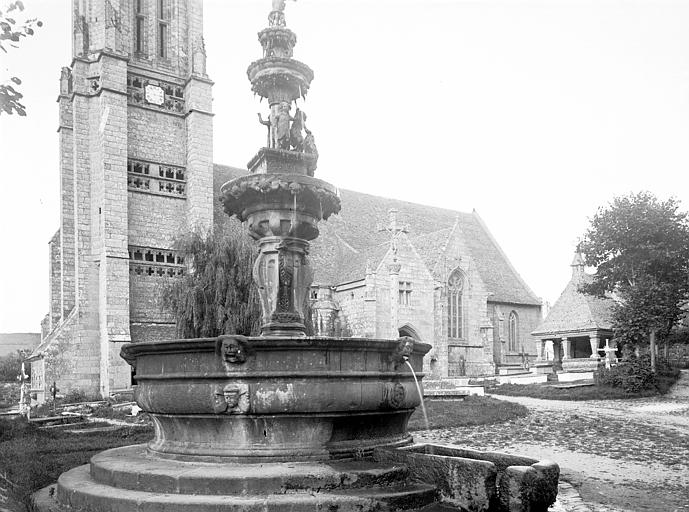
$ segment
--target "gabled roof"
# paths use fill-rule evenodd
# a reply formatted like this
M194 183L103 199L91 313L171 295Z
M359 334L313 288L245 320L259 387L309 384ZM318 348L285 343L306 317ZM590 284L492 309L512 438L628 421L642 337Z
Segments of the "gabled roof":
M367 260L374 269L380 262L389 248L390 236L386 231L379 231L376 225L388 223L388 211L392 208L398 209L399 222L408 225L408 238L432 274L439 265L454 229L463 237L482 279L491 293L489 301L521 304L540 305L541 301L530 289L512 266L476 212L466 213L347 190L340 190L342 209L340 213L319 224L320 236L312 242L310 256L314 272L314 283L334 285L364 279ZM219 198L219 189L224 182L247 173L246 170L215 164L215 195ZM225 217L219 205L216 213L216 221L222 221L217 216Z
M580 284L592 281L593 277L587 274L574 275L550 311L546 318L531 334L537 336L547 334L560 334L599 330L612 330L612 307L615 301L611 298L601 298L583 293L579 291Z

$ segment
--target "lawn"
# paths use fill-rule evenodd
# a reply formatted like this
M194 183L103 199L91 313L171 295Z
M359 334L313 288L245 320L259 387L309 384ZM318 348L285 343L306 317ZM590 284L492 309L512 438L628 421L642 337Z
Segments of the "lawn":
M624 388L601 385L595 385L580 387L568 387L560 388L552 384L532 384L528 385L512 384L505 384L486 389L488 393L495 395L522 396L542 399L574 401L591 400L623 399L638 398L666 394L679 377L678 371L671 374L658 374L656 387L635 392L627 392Z
M63 432L54 429L48 430L41 430L23 420L10 420L0 419L0 469L16 487L9 490L15 500L28 505L31 493L56 481L61 473L71 468L87 463L93 455L106 449L145 442L153 437L153 427L126 427L110 432L82 433L78 434Z
M464 426L474 426L501 423L528 415L528 409L520 404L498 400L491 397L479 396L470 396L460 400L425 400L430 429L446 428ZM411 431L426 430L422 411L419 406L410 419L408 428Z

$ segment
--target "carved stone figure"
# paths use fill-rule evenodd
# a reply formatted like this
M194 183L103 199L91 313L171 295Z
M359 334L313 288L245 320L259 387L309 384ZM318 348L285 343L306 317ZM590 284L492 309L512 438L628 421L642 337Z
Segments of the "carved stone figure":
M307 154L313 155L315 157L312 164L307 167L307 174L310 176L314 176L314 172L317 168L318 152L315 142L315 139L311 131L304 125L304 129L307 135L306 136L303 143L303 152Z
M307 116L304 112L297 108L290 130L290 145L293 151L303 152L304 148L304 138L302 134Z
M273 148L273 131L272 125L270 120L263 120L261 113L257 113L259 122L263 125L267 127L267 138L266 147Z
M413 352L414 346L414 339L407 336L403 336L398 339L398 343L395 351L391 354L390 359L393 362L395 369L404 364L411 356Z
M385 384L383 403L388 407L396 409L402 406L406 397L406 392L404 386L400 382L396 382L392 383L390 382Z
M216 351L220 356L224 363L233 364L242 364L246 362L248 349L247 340L244 336L237 335L219 336Z
M290 123L293 119L290 115L291 106L288 102L284 101L280 103L280 107L275 119L275 147L279 149L284 149L289 150L290 146Z

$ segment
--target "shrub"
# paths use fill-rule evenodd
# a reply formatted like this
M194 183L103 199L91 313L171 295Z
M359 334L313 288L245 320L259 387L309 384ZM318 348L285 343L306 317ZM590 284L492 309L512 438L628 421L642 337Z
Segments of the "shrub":
M602 369L596 373L596 384L600 386L608 386L622 389L629 393L638 393L650 390L666 391L668 380L674 382L678 375L678 371L672 368L663 360L659 359L656 364L656 373L651 370L650 355L646 354L639 357L632 356L624 359L617 365L607 369Z
M62 400L62 403L67 404L79 403L84 402L88 400L86 393L82 390L78 389L72 389L68 392L67 392Z

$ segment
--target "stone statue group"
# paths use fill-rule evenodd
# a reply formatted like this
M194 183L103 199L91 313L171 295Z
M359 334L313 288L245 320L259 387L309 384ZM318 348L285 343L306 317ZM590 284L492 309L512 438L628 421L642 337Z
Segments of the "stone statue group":
M260 123L268 127L268 132L267 147L275 149L289 150L318 156L318 152L315 143L315 139L311 131L307 128L306 123L307 115L297 107L294 117L290 115L291 106L289 102L283 101L272 106L270 115L268 120L264 120L259 112L258 116Z

